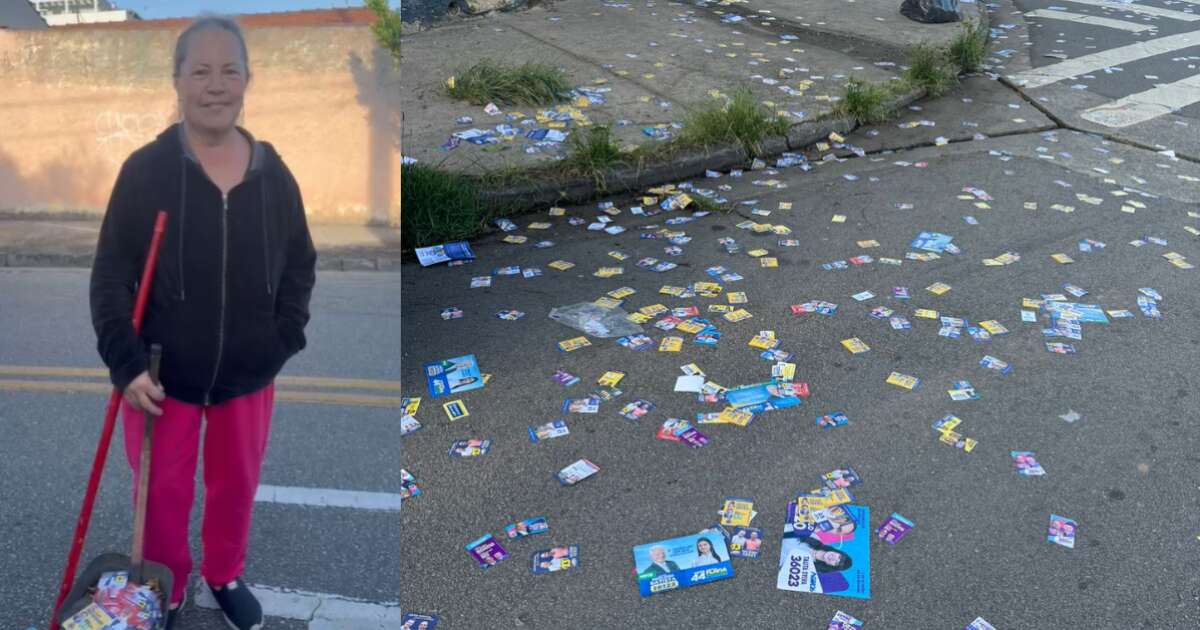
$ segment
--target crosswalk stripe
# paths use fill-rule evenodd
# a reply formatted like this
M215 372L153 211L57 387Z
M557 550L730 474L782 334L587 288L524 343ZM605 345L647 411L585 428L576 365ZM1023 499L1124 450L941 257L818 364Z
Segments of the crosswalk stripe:
M332 507L387 511L400 511L401 499L399 494L375 492L341 490L333 489L260 485L256 491L255 502L274 503L320 507Z
M1111 128L1121 128L1147 121L1200 101L1200 75L1195 75L1172 83L1158 86L1149 90L1127 96L1113 102L1091 108L1081 113L1083 119Z
M1128 45L1070 59L1054 64L1024 71L1008 76L1015 84L1030 89L1044 86L1076 76L1158 55L1169 53L1190 47L1200 45L1200 30L1163 37Z
M1200 20L1200 15L1161 8L1153 6L1136 4L1129 4L1107 0L1066 0L1070 3L1096 7L1112 9L1119 12L1137 13L1145 15L1167 18L1187 22Z
M1136 33L1155 29L1150 25L1063 11L1039 9L1024 13L1024 18L1034 18L1064 20L1079 23L1127 31Z
M308 630L396 630L402 620L399 603L374 603L342 596L259 585L249 585L250 590L260 602L264 615L288 619L308 621ZM195 601L197 606L209 609L220 609L207 586L196 586Z

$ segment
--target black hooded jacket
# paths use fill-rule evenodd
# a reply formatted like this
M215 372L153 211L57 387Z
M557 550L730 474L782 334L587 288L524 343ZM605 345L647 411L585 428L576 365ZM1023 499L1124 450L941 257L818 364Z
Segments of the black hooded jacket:
M146 350L151 342L163 345L161 382L168 397L196 405L217 404L264 387L274 379L287 359L305 347L304 328L309 319L308 305L315 280L316 256L297 183L271 145L251 139L252 157L245 178L224 197L187 148L181 125L176 123L125 161L115 184L100 233L90 283L91 310L100 355L110 371L112 383L121 391L148 366ZM161 209L169 215L140 336L132 328L132 311L156 216Z

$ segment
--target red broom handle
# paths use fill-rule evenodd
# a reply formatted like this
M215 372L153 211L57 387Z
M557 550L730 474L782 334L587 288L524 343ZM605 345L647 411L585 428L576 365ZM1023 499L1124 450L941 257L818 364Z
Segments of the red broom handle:
M114 387L109 399L101 435L98 442L86 492L77 522L71 548L49 626L50 630L59 630L58 612L72 586L87 533L99 484L109 448L121 399L124 394ZM132 323L135 334L140 332L145 308L149 295L158 255L168 216L165 211L158 211L154 225L153 234L134 305Z

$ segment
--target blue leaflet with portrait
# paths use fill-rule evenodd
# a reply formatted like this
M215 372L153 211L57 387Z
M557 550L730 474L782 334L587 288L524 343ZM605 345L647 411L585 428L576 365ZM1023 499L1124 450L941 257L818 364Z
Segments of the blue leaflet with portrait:
M870 536L866 526L869 522L869 507L850 505L839 506L848 511L854 523L863 526L850 529L845 527L827 531L819 529L798 529L793 525L796 502L789 502L780 554L780 562L777 577L777 589L864 599L870 598Z
M636 573L640 595L645 597L655 594L734 577L734 572L724 536L711 531L704 531L696 534L635 546L633 552Z
M441 361L432 362L424 365L428 388L431 396L435 398L463 392L483 387L484 383L477 364L476 357L472 354Z

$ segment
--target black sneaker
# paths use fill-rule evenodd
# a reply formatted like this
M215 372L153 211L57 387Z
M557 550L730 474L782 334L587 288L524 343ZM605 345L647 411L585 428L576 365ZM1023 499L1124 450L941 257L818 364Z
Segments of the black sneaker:
M223 586L215 587L210 584L209 588L222 611L226 622L232 630L261 630L263 626L263 616L261 606L241 577Z
M168 609L166 624L166 630L172 630L187 603L188 589L185 588L182 599L178 606Z

